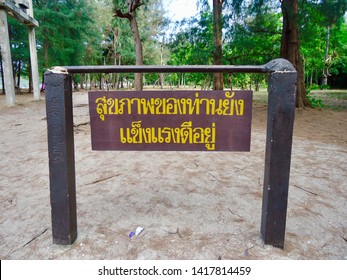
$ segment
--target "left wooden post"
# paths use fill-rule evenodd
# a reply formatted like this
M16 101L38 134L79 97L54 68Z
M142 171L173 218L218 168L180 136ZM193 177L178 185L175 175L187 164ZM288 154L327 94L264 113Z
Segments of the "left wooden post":
M8 29L7 15L6 10L0 8L0 46L3 66L4 76L4 85L6 96L6 102L8 106L13 106L16 102L15 98L14 83L12 64L11 53L10 43Z
M59 70L53 71L48 70L45 74L46 92L46 107L48 140L48 145L50 184L50 197L51 205L52 225L53 243L61 245L73 244L77 237L76 195L74 146L73 123L72 88L71 76L64 71Z
M35 100L40 100L40 94L39 79L38 62L37 55L36 40L35 29L33 26L29 26L29 47L30 51L31 69L33 88L34 101ZM29 0L29 14L32 18L34 17L33 13L33 9L32 0Z

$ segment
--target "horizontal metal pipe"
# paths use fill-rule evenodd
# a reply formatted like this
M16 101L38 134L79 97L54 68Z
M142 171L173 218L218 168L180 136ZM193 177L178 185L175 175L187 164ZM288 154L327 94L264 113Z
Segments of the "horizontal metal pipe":
M173 66L152 66L148 65L136 66L129 66L123 65L125 66L63 66L69 73L247 73L266 73L270 72L265 65L255 66L244 66L222 65L195 65Z

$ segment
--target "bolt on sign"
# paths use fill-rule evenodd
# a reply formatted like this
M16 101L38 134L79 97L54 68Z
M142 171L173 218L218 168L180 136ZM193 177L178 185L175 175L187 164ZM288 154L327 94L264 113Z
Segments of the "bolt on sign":
M91 125L92 150L121 150L176 151L250 151L252 104L253 91L229 91L218 90L214 91L89 91L89 105Z

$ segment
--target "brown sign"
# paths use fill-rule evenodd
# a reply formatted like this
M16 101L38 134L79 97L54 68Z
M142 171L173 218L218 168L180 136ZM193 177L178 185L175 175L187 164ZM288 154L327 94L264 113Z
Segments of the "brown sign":
M250 151L250 145L252 104L252 91L221 91L105 91L89 92L89 103L91 126L92 150L136 150L167 151Z

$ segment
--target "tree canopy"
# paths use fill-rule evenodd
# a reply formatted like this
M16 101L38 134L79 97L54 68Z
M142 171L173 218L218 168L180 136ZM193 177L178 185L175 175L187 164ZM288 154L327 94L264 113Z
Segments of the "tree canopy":
M39 65L41 71L55 65L88 65L119 64L123 65L146 64L150 65L167 64L177 65L192 64L263 64L280 56L283 25L283 12L280 7L282 1L257 0L253 1L229 0L213 0L221 6L222 17L217 19L222 28L221 47L217 53L213 24L216 19L208 0L196 0L199 13L179 22L169 22L164 0L147 1L133 0L33 0L34 14L40 25L36 30ZM298 24L300 48L299 57L303 65L305 87L323 86L332 86L347 87L346 82L339 78L343 75L347 75L347 42L346 1L342 0L330 1L298 0ZM26 29L10 20L11 42L15 73L20 69L27 75L30 66L27 45ZM192 85L204 87L212 87L213 76L198 74L166 75L165 81L173 85ZM239 75L221 75L225 87L259 87L266 82L262 75L239 74ZM138 28L138 40L143 47L142 60L139 60L133 28L124 18L129 19L130 12L136 17ZM153 84L158 82L159 75L147 74L144 81ZM217 62L216 57L220 51L223 59ZM135 5L135 10L129 11L129 5ZM124 79L132 80L131 74Z

